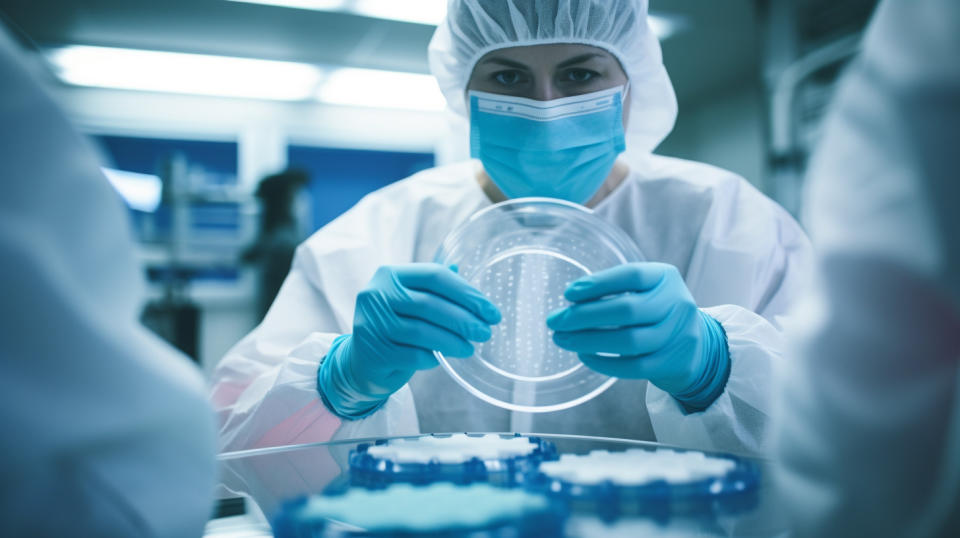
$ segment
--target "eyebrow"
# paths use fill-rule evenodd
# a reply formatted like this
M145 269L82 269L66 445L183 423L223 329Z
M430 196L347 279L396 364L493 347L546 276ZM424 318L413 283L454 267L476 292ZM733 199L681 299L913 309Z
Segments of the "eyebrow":
M581 63L582 63L595 58L605 59L603 55L599 53L586 53L566 60L555 66L558 68L562 68ZM504 58L495 56L487 59L482 62L484 64L492 63L514 68L529 70L530 68L525 64Z
M505 58L499 57L492 57L482 61L481 63L484 64L493 63L505 66L510 67L529 70L529 67L522 63L510 60Z
M558 68L562 68L577 64L582 63L594 58L599 58L603 59L605 57L599 53L587 53L569 59L564 61L557 65Z

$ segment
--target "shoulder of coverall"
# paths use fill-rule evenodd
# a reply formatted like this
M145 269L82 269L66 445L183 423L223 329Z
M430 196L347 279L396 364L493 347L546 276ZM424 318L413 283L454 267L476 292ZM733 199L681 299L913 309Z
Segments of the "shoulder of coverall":
M771 220L784 223L792 236L802 237L802 241L807 242L805 234L794 217L745 178L735 173L722 168L704 163L672 157L650 154L642 156L632 156L628 154L623 159L629 164L631 171L627 181L636 181L641 189L649 189L660 183L668 191L688 191L691 196L697 193L708 196L714 209L726 208L727 212L737 212L748 211L755 216L767 214Z
M628 153L622 157L629 165L632 177L638 181L669 179L687 183L693 186L714 187L732 186L742 182L750 185L748 181L737 173L706 163L668 156L652 154L633 156Z

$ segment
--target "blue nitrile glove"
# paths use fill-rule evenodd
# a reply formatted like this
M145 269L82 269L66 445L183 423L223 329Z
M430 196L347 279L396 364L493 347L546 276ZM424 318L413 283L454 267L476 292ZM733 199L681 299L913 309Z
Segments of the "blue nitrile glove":
M565 291L565 298L575 304L552 313L547 320L548 327L554 331L553 340L558 346L577 353L587 366L603 374L621 378L645 379L674 396L689 411L704 410L723 392L729 372L730 362L725 333L717 321L699 309L677 269L672 265L660 263L629 263L574 280Z
M325 404L336 414L345 418L360 418L373 412L394 392L404 385L417 370L428 369L438 365L432 350L437 350L449 357L471 357L474 350L470 341L481 342L491 338L490 325L500 322L501 314L497 308L451 269L438 264L427 263L380 267L366 288L358 294L355 308L353 333L337 337L318 370L318 389Z

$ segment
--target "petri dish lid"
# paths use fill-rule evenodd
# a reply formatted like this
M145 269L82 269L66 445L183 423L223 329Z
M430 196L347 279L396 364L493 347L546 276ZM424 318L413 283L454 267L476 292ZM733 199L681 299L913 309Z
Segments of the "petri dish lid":
M436 358L454 380L471 393L489 403L510 410L537 413L563 410L587 402L607 389L617 380L586 368L576 355L555 345L546 323L548 313L571 304L562 296L569 283L583 276L625 263L644 261L639 249L626 233L596 216L591 209L566 201L547 198L519 198L496 204L479 211L448 235L438 250L434 261L446 265L456 265L461 276L483 293L500 309L504 319L492 329L491 340L475 345L475 354L468 359L448 358L435 351Z
M596 450L584 455L562 454L558 460L541 463L535 471L523 477L524 487L530 491L537 491L577 506L580 512L591 514L609 522L637 516L665 520L674 516L697 517L739 514L753 510L759 500L761 469L754 461L727 454L709 454L695 450L649 449L636 448L620 452Z
M564 514L544 495L517 489L500 488L486 484L458 485L440 483L426 486L394 484L382 489L352 488L338 495L313 495L301 497L287 502L273 522L273 531L278 538L295 538L306 537L341 538L367 536L373 538L420 535L471 538L512 536L516 537L561 536Z
M576 504L607 521L630 515L659 516L678 514L734 514L753 509L756 503L761 474L759 466L750 460L727 454L708 454L700 451L664 449L637 449L615 452L596 450L584 455L564 454L554 461L541 463L534 472L523 478L526 489L545 493Z
M527 457L540 451L542 443L538 438L518 435L503 436L498 434L469 435L464 433L457 434L433 434L421 437L392 439L368 447L367 452L374 457L398 463L463 463L472 459L491 460L520 457Z
M710 479L722 479L737 468L738 460L732 457L716 456L697 451L631 449L618 452L595 450L585 455L563 454L557 461L545 462L539 467L540 473L550 478L581 486L591 486L607 482L617 486L634 487L649 485L661 481L673 486L690 484Z
M374 487L399 482L422 484L446 481L461 484L488 481L506 485L512 484L519 474L531 472L543 461L555 460L558 456L556 448L553 444L538 437L529 437L516 434L460 434L433 434L419 437L379 440L372 444L360 444L350 453L349 460L351 478L354 484Z

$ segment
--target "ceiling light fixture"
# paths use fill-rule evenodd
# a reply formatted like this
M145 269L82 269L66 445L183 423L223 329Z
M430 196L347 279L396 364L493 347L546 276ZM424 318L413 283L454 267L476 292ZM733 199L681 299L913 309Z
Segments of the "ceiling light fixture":
M159 207L162 197L162 182L159 176L106 168L101 168L104 174L129 207L144 212L154 212Z
M396 0L232 0L230 1L323 11L344 12L381 19L402 21L437 26L443 19L446 12L446 0L416 0L412 1ZM678 15L654 13L648 13L648 22L655 35L662 41L687 28L689 23L686 18Z
M441 22L446 12L446 0L417 0L413 1L395 0L231 0L242 2L324 11L346 12L376 18L416 23L436 26Z
M317 93L318 100L326 103L342 105L439 111L445 107L445 101L434 78L430 75L356 68L339 68L332 71L321 85Z
M59 78L71 85L214 96L295 101L304 100L318 100L328 104L427 111L443 110L445 102L432 75L368 69L329 67L298 63L180 53L86 46L67 46L48 51L47 56Z
M57 76L65 82L75 85L164 92L293 101L311 98L322 77L321 69L307 64L242 58L128 49L72 45L50 50L47 57L54 66Z

